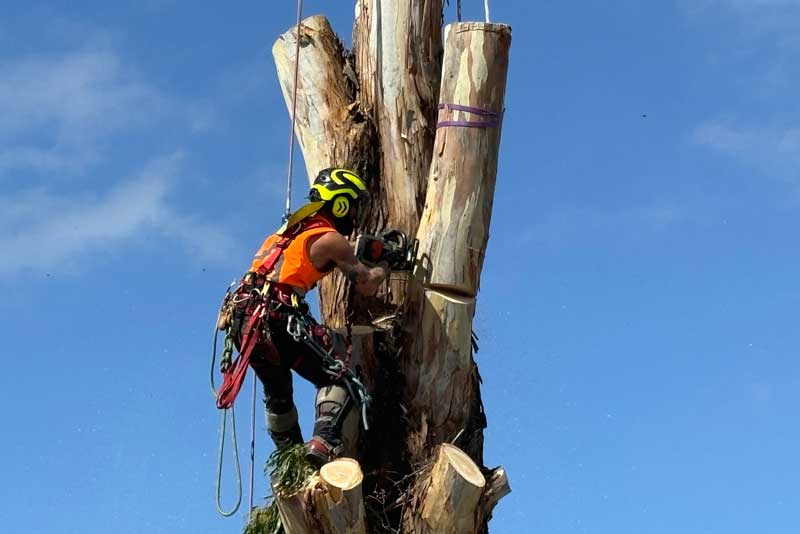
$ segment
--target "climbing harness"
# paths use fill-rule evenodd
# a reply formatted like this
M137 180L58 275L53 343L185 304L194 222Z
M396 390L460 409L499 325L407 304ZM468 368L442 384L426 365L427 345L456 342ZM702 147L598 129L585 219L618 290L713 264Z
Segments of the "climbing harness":
M265 280L266 275L272 272L286 249L301 232L321 227L324 223L316 222L305 224L301 222L284 232L266 253L260 267L256 272L250 272L245 275L235 290L226 292L219 315L222 319L218 321L218 328L222 326L226 328L226 349L221 360L221 368L224 378L223 383L216 395L218 409L226 409L233 406L235 399L242 387L252 351L260 341L266 341L274 352L274 348L269 341L269 336L264 328L265 318L274 311L270 309L269 301L273 285ZM234 309L243 304L247 309L247 318L242 330L238 357L232 361L233 334L231 330ZM263 280L260 288L257 283Z
M351 398L358 400L361 410L361 418L364 430L369 430L367 413L371 398L364 385L346 363L335 358L335 349L334 345L328 350L316 339L320 336L310 333L325 328L320 325L308 314L290 315L287 322L287 332L295 341L303 343L312 350L317 357L322 361L325 373L337 379L342 381Z
M221 414L216 490L217 511L224 516L233 515L239 509L242 498L242 481L235 422L234 404L244 382L252 353L258 344L266 345L273 358L278 358L277 350L272 342L268 324L269 318L286 320L286 331L295 341L304 343L319 359L326 374L342 381L352 399L357 399L361 407L361 416L365 429L368 429L367 410L370 399L363 384L344 362L335 358L335 346L327 350L318 340L327 330L316 322L308 312L308 306L300 299L295 291L270 282L267 277L276 267L283 253L295 238L303 232L321 227L324 222L304 219L287 229L283 228L279 238L266 252L260 267L254 272L247 272L235 288L233 282L226 290L218 315L213 340L210 375L211 389ZM223 510L221 503L222 462L226 436L228 411L231 411L232 440L237 486L237 500L232 510ZM254 377L251 423L249 498L252 511L255 449L255 381ZM214 378L217 355L218 338L220 330L226 332L219 367L223 375L223 384L217 389ZM242 313L238 356L234 359L234 313Z

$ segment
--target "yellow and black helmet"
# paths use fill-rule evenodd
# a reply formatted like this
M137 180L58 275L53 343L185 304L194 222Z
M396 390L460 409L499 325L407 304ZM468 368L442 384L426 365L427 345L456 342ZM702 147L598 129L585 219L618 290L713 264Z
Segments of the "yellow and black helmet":
M328 168L319 172L309 192L309 199L313 202L323 202L330 203L333 214L337 217L345 217L350 213L352 204L367 193L367 186L365 181L352 170L337 168Z

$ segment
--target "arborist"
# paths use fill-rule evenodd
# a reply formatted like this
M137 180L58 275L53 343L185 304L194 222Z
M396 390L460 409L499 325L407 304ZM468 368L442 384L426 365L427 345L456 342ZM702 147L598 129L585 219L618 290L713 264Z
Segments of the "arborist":
M356 292L372 296L388 276L391 259L380 255L373 266L360 261L347 238L353 231L357 214L367 192L367 183L352 170L331 167L320 172L311 186L308 203L290 216L284 226L264 240L238 287L227 295L219 316L218 329L227 331L228 345L234 344L239 353L237 360L232 362L230 346L221 366L226 379L217 396L218 408L230 407L241 386L249 363L263 385L269 434L277 447L303 443L297 412L293 399L292 369L318 388L313 436L306 444L306 458L318 467L335 457L342 445L342 424L349 410L361 412L366 424L366 391L346 362L348 350L340 337L316 322L310 314L304 297L320 280L337 268L351 281Z

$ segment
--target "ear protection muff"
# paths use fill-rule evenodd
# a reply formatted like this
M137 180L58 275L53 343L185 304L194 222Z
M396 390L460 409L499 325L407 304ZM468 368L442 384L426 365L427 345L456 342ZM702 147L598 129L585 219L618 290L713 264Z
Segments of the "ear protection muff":
M343 195L339 195L333 199L331 210L335 217L340 218L347 216L350 210L350 201L348 197Z

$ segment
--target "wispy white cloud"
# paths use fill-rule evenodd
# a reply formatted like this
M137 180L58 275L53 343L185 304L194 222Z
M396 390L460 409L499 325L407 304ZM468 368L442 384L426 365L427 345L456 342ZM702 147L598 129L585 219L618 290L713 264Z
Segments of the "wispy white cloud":
M53 56L36 56L12 60L0 65L0 138L5 147L0 150L0 171L17 168L30 168L41 171L64 170L79 170L96 159L98 146L108 135L130 127L149 123L157 119L166 107L166 100L160 92L123 63L118 55L108 50L74 52Z
M107 46L92 49L16 58L0 64L0 174L16 168L44 172L56 171L81 172L102 157L103 151L116 135L146 128L150 129L169 119L184 124L194 131L207 131L215 119L211 105L196 100L172 98L149 81L112 49Z
M793 52L800 44L800 34L797 30L800 19L800 0L679 0L693 19L699 22L708 21L723 21L734 31L726 32L727 38L750 45L745 47L739 46L730 51L739 55L749 49L750 54L760 49L768 48L774 53Z
M151 161L143 171L133 178L119 183L100 195L89 193L61 196L42 188L4 196L0 202L0 246L4 259L0 264L0 278L12 277L24 271L36 273L83 265L92 254L126 243L148 243L155 237L171 239L187 247L201 258L211 260L222 259L229 250L229 240L220 229L179 211L170 203L169 195L175 184L180 154Z
M701 22L708 22L716 43L712 54L716 61L730 62L729 72L735 73L737 94L735 98L722 99L737 108L719 110L716 115L736 118L703 121L693 129L690 136L694 143L726 155L771 177L792 183L795 190L800 183L800 122L796 103L797 81L800 76L800 64L797 60L800 50L800 0L699 0L683 3ZM757 103L757 114L749 111L749 102ZM729 31L719 32L720 26Z
M763 127L759 128L739 126L720 121L711 121L698 126L692 134L692 139L695 143L725 154L757 167L777 178L800 185L800 127Z

